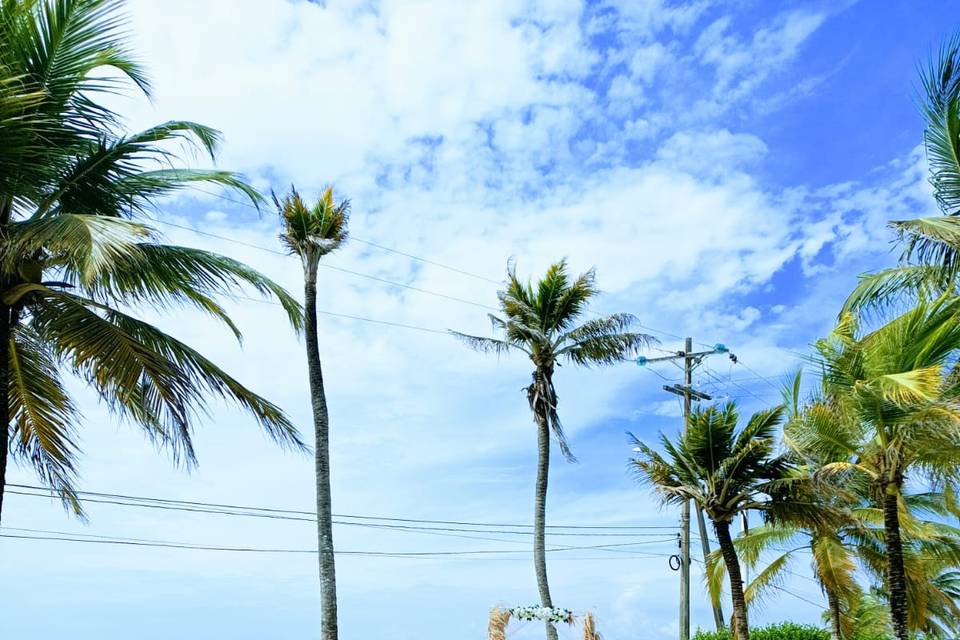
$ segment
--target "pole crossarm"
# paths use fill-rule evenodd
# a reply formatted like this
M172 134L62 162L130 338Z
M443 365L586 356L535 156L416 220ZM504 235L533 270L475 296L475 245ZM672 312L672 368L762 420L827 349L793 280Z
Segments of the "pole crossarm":
M712 400L712 396L696 390L689 386L685 385L674 384L672 385L664 385L663 389L668 392L684 397L688 394L693 398L700 400Z

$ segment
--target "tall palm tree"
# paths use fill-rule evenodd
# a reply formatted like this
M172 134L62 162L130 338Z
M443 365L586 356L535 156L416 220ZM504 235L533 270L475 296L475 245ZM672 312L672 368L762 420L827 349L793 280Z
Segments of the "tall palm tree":
M809 451L825 450L825 457L835 459L820 470L821 475L839 477L842 482L859 478L869 486L870 499L882 510L887 581L894 632L899 640L906 640L909 633L907 583L901 513L906 479L926 483L946 496L954 496L958 477L956 460L960 458L960 411L955 400L960 392L960 380L950 373L955 353L960 345L960 299L943 297L931 302L921 301L911 309L869 333L861 334L855 317L845 314L831 336L816 343L818 362L823 369L825 393L837 408L853 419L817 422L812 429L795 435L800 446Z
M944 523L942 519L950 515L946 506L950 501L936 492L902 495L899 509L902 538L907 607L907 627L910 632L938 638L955 637L960 630L960 606L956 567L960 565L960 530ZM865 572L878 583L873 592L890 606L890 592L883 583L888 567L882 509L870 508L864 510L863 518L871 524L855 537L858 554ZM926 510L942 520L920 520L915 514Z
M319 566L321 585L321 640L336 640L338 632L335 563L332 524L332 503L330 483L329 420L319 349L316 302L317 296L317 272L320 259L339 248L348 237L349 200L335 201L332 187L328 187L313 206L308 206L294 188L281 200L274 196L282 224L281 241L290 253L300 258L304 276L305 328L308 370L315 435L315 455Z
M0 404L0 507L8 457L34 467L42 481L59 492L66 505L81 511L74 489L78 448L75 434L81 418L61 379L64 371L83 379L116 414L141 428L151 440L171 449L176 461L195 462L191 433L196 416L205 412L209 395L231 399L250 412L275 440L302 447L295 429L279 408L256 395L200 353L131 313L138 308L169 309L187 304L219 319L239 338L239 331L215 298L247 285L278 297L296 327L303 323L300 305L277 284L235 260L201 250L165 244L147 221L156 199L198 181L237 188L258 202L259 195L234 173L178 168L177 144L214 155L220 135L209 127L186 121L168 122L134 134L123 133L117 115L97 100L124 87L123 78L146 91L146 78L125 47L123 18L112 0L5 0L0 3L0 187L0 388L8 389L8 401Z
M575 460L564 435L558 411L558 400L553 381L555 369L563 361L582 366L615 364L632 355L653 340L649 335L628 331L637 320L629 314L616 314L578 322L587 309L588 302L598 294L593 270L570 280L564 260L550 266L542 279L535 285L521 281L511 265L506 286L498 295L502 316L490 314L490 320L499 337L483 337L451 332L477 351L500 355L516 350L525 354L533 364L532 381L525 391L537 430L538 456L534 516L534 564L541 602L544 607L553 607L547 576L545 557L545 528L551 434L555 437L562 453L569 462ZM556 640L557 632L552 623L546 622L547 638Z
M750 510L767 511L772 504L771 497L781 495L789 483L788 476L793 468L787 458L776 455L776 430L782 419L784 408L778 407L753 414L744 428L737 433L739 414L735 402L722 407L714 406L692 411L685 432L672 441L661 433L660 440L667 457L631 435L637 456L631 463L641 480L651 485L664 503L680 505L691 499L707 514L713 524L729 580L733 610L731 629L733 640L747 640L749 632L746 600L738 555L730 533L731 522L740 514Z
M890 226L894 229L904 247L900 265L861 277L859 283L846 302L844 311L888 306L895 303L915 300L918 292L932 298L944 292L956 292L960 273L960 34L944 44L922 73L923 96L922 113L926 122L924 145L929 166L931 184L941 215L892 222Z

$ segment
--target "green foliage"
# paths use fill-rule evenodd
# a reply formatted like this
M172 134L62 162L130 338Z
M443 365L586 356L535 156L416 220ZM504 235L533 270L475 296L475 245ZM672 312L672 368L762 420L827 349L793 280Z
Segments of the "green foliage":
M630 357L655 339L645 334L630 331L637 319L629 314L614 314L577 323L586 310L590 300L598 294L593 270L586 272L571 280L567 271L566 261L562 260L550 266L542 279L536 284L521 281L512 265L508 270L507 286L498 293L502 315L489 315L493 329L501 335L495 338L469 335L454 331L450 333L477 351L500 355L516 350L527 355L535 367L534 383L528 388L528 398L535 415L539 412L544 415L565 456L574 460L565 438L557 409L557 399L552 380L555 365L564 360L580 366L611 365Z
M294 187L281 201L274 193L273 199L282 223L283 229L280 236L281 241L291 254L298 255L304 264L308 277L313 277L321 257L338 249L347 239L350 208L349 200L335 201L332 187L327 187L313 206L308 206Z
M171 121L134 133L124 132L118 116L105 105L107 96L130 88L149 89L145 74L126 47L126 23L118 0L1 0L0 5L0 215L0 319L9 330L7 373L13 459L33 467L43 482L59 492L67 504L80 511L73 489L77 471L79 417L61 376L65 372L84 380L110 409L186 463L195 461L191 433L197 418L205 414L210 396L231 400L253 415L273 440L301 448L296 429L278 407L259 397L195 350L136 317L140 310L172 310L188 305L221 320L239 338L239 331L216 298L237 293L245 286L278 298L296 328L302 326L301 306L276 283L235 260L200 250L163 244L149 222L158 198L202 181L240 191L258 205L263 198L232 171L178 168L185 154L215 154L220 136L216 130L193 122Z
M674 441L661 433L660 442L666 456L632 435L633 444L638 455L631 464L641 480L651 485L665 504L681 504L687 499L695 501L713 521L729 523L737 514L749 509L764 510L770 506L769 496L780 492L789 481L788 476L791 466L788 458L776 454L776 431L782 420L783 409L779 407L754 413L742 430L736 431L739 415L735 402L721 407L713 406L692 411L686 431Z
M827 630L812 625L789 622L783 622L776 624L752 628L750 632L750 640L830 640L830 634ZM698 629L693 636L693 640L730 640L730 635L728 631L707 631Z
M905 302L909 304L920 296L935 297L943 293L956 293L960 263L960 198L960 35L947 41L922 72L923 99L922 112L925 120L924 143L934 195L942 215L890 222L904 249L900 266L862 276L858 287L850 294L842 313L881 309Z

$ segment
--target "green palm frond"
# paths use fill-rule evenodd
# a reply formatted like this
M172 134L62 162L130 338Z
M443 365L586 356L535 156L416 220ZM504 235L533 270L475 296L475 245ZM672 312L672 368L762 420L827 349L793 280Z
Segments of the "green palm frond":
M22 63L21 70L32 85L38 87L48 96L47 103L60 114L65 115L70 125L84 132L96 134L101 123L116 124L117 118L110 110L92 99L97 94L118 92L123 86L117 75L96 73L108 66L145 92L150 88L144 72L126 46L126 18L119 10L121 3L117 0L59 0L54 2L5 2L0 17L3 40L9 51L9 59Z
M849 602L859 594L859 588L856 578L856 567L855 556L849 547L845 545L839 536L831 532L820 532L813 540L811 546L816 577L824 589L831 591L844 602Z
M897 233L900 241L904 243L903 262L914 261L922 265L935 265L948 277L940 279L949 281L949 275L955 275L960 267L960 256L957 251L960 246L960 219L952 216L934 216L913 219L892 221L890 225Z
M770 561L750 582L743 592L748 605L758 605L774 591L783 584L787 577L790 563L792 558L790 554L782 554Z
M709 554L705 563L704 578L708 595L710 598L712 607L718 610L722 605L722 600L724 583L727 578L726 565L719 549L716 549Z
M294 187L281 201L274 193L273 199L278 211L283 227L280 238L291 254L300 256L307 268L314 268L321 257L338 249L347 240L350 209L350 200L335 201L332 187L327 187L314 206L309 206Z
M158 165L168 165L179 158L169 144L181 143L189 149L199 148L214 156L220 133L203 125L187 121L170 121L130 136L101 135L98 139L88 142L62 174L53 188L41 198L33 214L35 218L71 213L124 217L143 213L150 207L153 200L196 182L207 182L237 189L247 196L258 207L263 197L234 173L225 171L169 168L157 169L143 168Z
M158 308L167 308L172 305L190 304L221 319L238 333L231 320L212 296L233 296L245 286L250 286L263 296L274 295L286 313L291 324L298 332L303 326L303 311L299 302L282 287L259 272L232 258L195 248L162 244L142 243L135 246L135 251L114 261L91 282L77 282L89 296L95 299L127 304L148 304ZM65 277L68 282L74 282L69 273Z
M957 213L960 206L960 36L955 36L946 43L924 72L922 78L926 98L923 110L926 120L924 139L935 197L944 212L951 215Z
M771 504L762 495L768 492L780 492L774 482L790 475L792 468L787 461L775 457L772 430L782 418L782 410L777 408L756 413L740 433L735 432L738 413L735 404L729 403L723 407L710 407L692 412L685 432L674 442L661 433L661 445L666 453L667 459L647 445L634 439L636 455L631 464L643 481L653 486L664 502L675 503L687 498L694 499L714 522L729 522L737 514L746 509L767 509Z
M31 280L23 271L24 266L34 264L36 269L65 267L81 282L90 282L107 269L139 253L138 249L139 243L153 234L152 229L140 223L94 215L63 214L54 217L11 223L1 231L6 235L0 254L0 267L9 272L19 268L21 277Z
M12 454L14 459L21 460L32 466L42 481L58 493L67 505L78 514L82 513L74 488L76 473L74 462L77 451L75 426L80 417L60 378L57 362L49 348L28 325L20 328L10 337L9 370L9 399L13 441Z
M581 366L600 365L611 365L632 358L651 343L651 337L645 334L629 332L585 338L561 350L560 354L576 364Z
M449 333L472 349L482 353L498 355L498 356L506 354L512 349L521 347L516 346L506 341L493 338L465 334L448 329Z
M859 276L857 285L847 298L841 310L841 314L850 313L860 314L874 312L881 313L896 308L902 304L913 304L919 297L934 298L946 292L956 292L957 287L952 273L938 265L930 264L906 264Z
M578 323L591 299L598 294L594 272L590 270L574 278L569 276L565 259L551 265L537 284L519 279L513 262L508 264L506 285L498 292L501 315L489 315L496 337L473 336L454 331L450 333L477 351L502 355L513 349L526 353L534 366L533 381L527 388L528 403L538 422L546 421L566 459L574 460L565 437L557 406L558 401L552 378L559 360L563 359L579 366L612 365L630 357L655 340L650 336L629 331L637 320L630 314L614 314Z
M145 428L151 437L157 437L170 447L177 458L193 461L190 429L196 414L206 412L208 394L234 401L252 414L271 437L280 443L303 447L295 428L277 407L253 393L210 361L188 346L144 322L88 299L45 288L39 288L26 298L27 307L33 316L32 325L37 333L70 368L97 390L110 407Z
M178 168L182 155L208 153L212 159L219 141L219 132L194 122L172 121L127 136L104 96L130 88L149 89L144 72L126 48L126 22L120 0L0 0L0 231L0 271L4 303L11 306L13 345L9 365L14 457L37 470L39 477L78 510L71 488L75 479L77 415L58 377L62 370L79 374L109 406L190 462L193 457L189 431L206 408L205 398L225 397L253 414L272 438L297 446L301 445L292 426L277 407L258 397L192 349L118 309L146 303L158 309L187 303L223 320L234 333L239 332L216 297L232 294L244 285L277 297L298 328L303 315L297 302L275 283L236 261L196 250L158 245L152 228L128 219L154 210L159 197L200 181L238 190L258 206L263 198L237 174L227 171Z

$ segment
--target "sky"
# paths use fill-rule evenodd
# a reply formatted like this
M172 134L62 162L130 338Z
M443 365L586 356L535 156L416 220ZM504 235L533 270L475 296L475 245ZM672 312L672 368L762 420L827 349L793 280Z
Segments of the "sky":
M509 524L531 522L536 441L524 394L530 363L475 354L443 333L448 329L488 335L487 315L510 260L528 278L565 256L573 273L595 268L602 293L592 310L633 313L658 342L648 356L676 349L691 335L699 349L723 342L740 360L710 356L693 383L718 399L736 399L745 413L776 403L782 379L799 368L811 342L829 330L858 273L887 266L898 258L887 221L936 211L928 189L917 100L917 69L956 25L949 1L827 2L612 0L440 1L134 0L127 5L132 45L152 73L154 96L117 99L131 131L176 118L217 126L225 136L217 166L242 172L264 192L293 186L312 199L329 183L352 202L351 241L321 268L319 309L379 322L323 314L320 340L331 413L334 509L339 514ZM289 639L317 636L319 614L317 567L310 554L226 552L9 539L0 542L0 628L12 637ZM679 514L661 507L629 471L628 431L648 440L680 429L678 401L661 389L680 375L674 366L625 364L603 369L560 368L556 377L562 417L578 464L553 457L548 520L561 525L665 527L663 537L549 537L549 545L591 546L613 539L631 546L550 553L548 563L555 605L595 613L604 638L675 638L679 576L668 567ZM341 555L337 561L342 639L484 638L489 607L538 601L527 536L469 535L336 525L335 546L345 552L499 551L485 554L406 558ZM185 471L73 384L83 411L81 476L87 491L300 510L314 505L313 457L277 448L235 407L216 404L195 429L199 467ZM8 494L3 527L220 546L308 550L317 540L311 523L89 504L87 524L66 515L56 500ZM220 326L191 312L144 313L286 409L309 439L311 422L303 349L275 305L244 298L227 304L245 337L241 346ZM237 195L203 186L159 203L158 227L170 242L201 247L242 259L299 293L300 262L280 253L276 215L251 208ZM788 619L818 623L823 600L802 557L784 591L751 614L753 623ZM695 568L692 623L707 628L713 619ZM14 468L10 483L37 484L28 470ZM537 637L537 629L520 628L513 638Z

